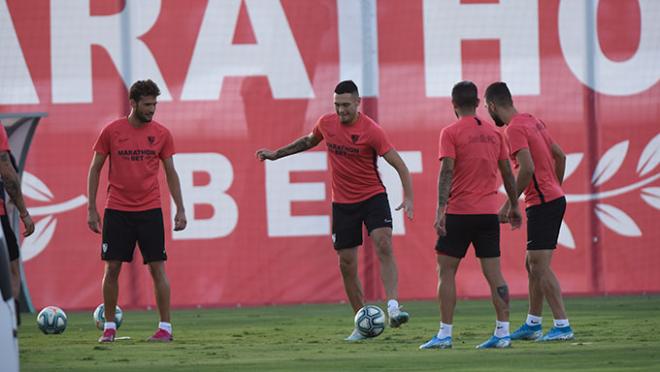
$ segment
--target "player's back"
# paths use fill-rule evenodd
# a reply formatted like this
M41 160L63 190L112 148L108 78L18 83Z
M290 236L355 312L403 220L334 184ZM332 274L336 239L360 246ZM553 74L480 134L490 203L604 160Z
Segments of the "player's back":
M497 130L493 124L476 116L465 116L444 129L440 141L440 158L447 157L453 157L455 161L450 198L448 204L448 214L496 214L498 210L497 187L498 160L507 158L506 147L502 136Z
M549 133L545 124L531 114L523 113L515 115L511 120L505 131L509 141L512 158L517 168L517 160L516 162L515 154L522 149L528 148L534 165L534 170L533 179L524 191L526 206L536 205L541 203L550 201L563 196L563 191L556 176L554 159L551 148L553 141Z

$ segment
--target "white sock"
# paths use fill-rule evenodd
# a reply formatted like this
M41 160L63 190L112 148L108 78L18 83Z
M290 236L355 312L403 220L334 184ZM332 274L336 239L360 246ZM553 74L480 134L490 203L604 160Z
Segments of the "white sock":
M391 299L387 301L388 314L391 315L398 315L399 311L399 304L397 300L395 299Z
M506 322L497 320L496 323L496 328L494 334L497 337L502 338L500 337L505 337L510 335L509 326L509 322Z
M536 316L529 314L527 315L526 324L529 326L534 326L541 325L542 321L542 317L540 316Z
M554 326L560 328L569 326L569 322L568 319L554 319Z
M116 323L114 322L105 322L104 325L104 330L112 329L116 330Z
M158 328L165 330L169 333L172 334L172 327L171 323L167 322L159 322Z
M453 336L452 335L452 333L453 325L449 324L446 324L441 322L439 330L437 334L437 337L441 339L444 338Z

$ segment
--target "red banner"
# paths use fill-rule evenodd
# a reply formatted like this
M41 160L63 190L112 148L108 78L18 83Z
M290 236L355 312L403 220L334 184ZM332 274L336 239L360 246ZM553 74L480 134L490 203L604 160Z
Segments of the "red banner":
M405 221L400 212L394 212L395 239L402 299L434 298L436 281L433 220L437 194L437 138L441 128L455 120L448 95L454 82L472 79L482 92L491 81L507 80L518 108L541 117L569 157L564 188L569 205L553 266L567 294L660 292L658 211L660 207L660 133L658 125L660 101L660 3L656 1L482 1L224 0L130 0L113 2L92 0L10 0L0 3L0 35L3 57L0 61L0 112L45 112L28 155L23 190L39 231L22 243L26 279L35 306L55 304L67 308L90 308L101 302L100 237L89 231L86 224L86 178L95 138L107 123L128 113L127 86L137 79L152 78L163 91L155 118L172 130L177 150L176 161L190 226L182 232L172 233L169 195L163 195L172 301L175 306L245 305L339 301L345 298L330 237L330 187L327 157L322 148L273 162L259 163L253 153L260 147L275 148L309 132L318 116L332 110L332 88L341 79L356 80L366 101L362 109L378 119L413 174L416 208L415 221ZM526 295L527 277L524 267L525 235L524 230L502 232L502 266L513 295ZM130 307L154 305L151 281L139 258L121 274L120 304ZM460 296L487 296L489 289L471 252L457 275ZM403 196L396 174L386 163L380 166L393 206ZM377 272L363 264L365 287L380 288Z

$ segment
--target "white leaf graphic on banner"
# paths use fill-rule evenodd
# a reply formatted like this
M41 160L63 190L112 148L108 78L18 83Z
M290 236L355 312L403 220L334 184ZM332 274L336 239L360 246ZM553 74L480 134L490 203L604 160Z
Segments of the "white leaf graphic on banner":
M660 133L653 138L645 148L642 153L637 166L637 171L641 177L653 170L660 162Z
M24 261L29 260L37 255L46 248L47 245L50 241L54 233L57 223L57 219L53 218L53 216L48 216L35 223L35 230L33 234L24 239L21 248L21 255Z
M619 169L623 162L628 150L629 141L624 141L615 145L605 153L598 163L592 177L592 183L597 186L602 184L611 178Z
M641 231L631 217L621 210L613 206L606 204L597 204L595 210L596 214L603 224L620 235L633 237L642 235Z
M30 198L38 201L47 202L52 200L53 195L50 189L39 179L34 175L24 170L22 177L22 191L24 195Z
M575 171L579 165L583 157L583 153L574 153L570 154L566 154L566 163L564 175L564 179L566 179L572 175Z
M649 188L643 188L641 196L644 201L651 206L659 210L660 210L660 187L653 187Z
M571 231L567 224L563 221L562 221L558 238L558 243L571 249L575 249L576 247L574 239Z

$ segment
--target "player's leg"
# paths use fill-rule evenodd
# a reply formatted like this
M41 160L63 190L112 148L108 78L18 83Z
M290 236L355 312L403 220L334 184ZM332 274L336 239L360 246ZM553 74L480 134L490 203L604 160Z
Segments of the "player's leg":
M144 263L148 265L154 288L155 298L159 314L158 330L147 341L169 342L173 340L172 333L170 302L170 284L165 269L165 262L167 258L165 247L164 227L162 210L159 208L141 212L137 212L134 216L137 229L137 239L139 247L143 257Z
M551 268L551 263L553 250L534 250L527 253L530 269L543 295L546 299L552 311L554 319L565 319L567 318L561 294L561 289L558 281L554 273Z
M130 222L130 212L124 212L108 209L104 212L102 235L101 258L105 263L104 274L102 284L105 322L103 335L99 338L99 342L113 342L116 335L115 310L118 301L119 289L119 285L118 281L121 270L122 262L131 262L132 258L137 236Z
M456 288L455 277L461 260L465 255L470 242L469 237L470 222L468 216L451 215L447 215L446 224L447 235L438 238L435 248L437 255L438 281L437 292L441 316L441 320L438 332L428 341L420 346L420 349L447 349L452 347L453 322L453 318L456 302Z
M16 324L13 317L14 310L13 308L14 304L12 296L11 283L9 272L9 258L5 248L0 245L0 357L2 367L2 371L13 372L19 372L19 356Z
M119 291L118 280L121 269L122 263L123 262L114 260L112 261L105 261L105 266L104 275L102 280L102 284L104 308L104 316L106 320L106 324L115 322L115 308L117 304Z
M532 271L530 262L529 251L528 251L525 258L525 265L528 275L528 314L538 317L542 317L543 303L543 292L540 285L539 278L536 272Z
M454 257L439 253L437 256L438 282L437 289L437 296L441 317L440 325L437 334L424 344L420 345L420 349L447 349L452 347L453 316L456 304L456 287L455 278L461 259L461 258Z
M347 204L339 203L333 203L332 208L332 237L333 245L338 257L338 264L347 297L354 314L364 306L363 292L361 283L358 274L358 248L362 243L362 220L360 214L360 203ZM352 333L344 340L351 341L357 341L366 338L360 334L357 329L353 329Z
M12 289L12 292L14 300L17 325L21 325L20 311L20 307L19 303L21 283L20 270L20 261L18 257L17 259L10 261L10 273Z
M396 263L392 248L392 228L388 227L381 227L371 231L370 236L374 245L375 251L378 257L380 265L380 274L387 299L398 299L398 275Z
M481 265L483 273L488 282L491 293L491 297L496 313L496 326L493 336L485 342L477 346L477 348L503 348L510 347L511 341L509 330L509 291L508 286L501 272L499 257L489 257L487 258L480 258Z
M335 247L338 256L339 266L345 291L354 314L364 306L363 289L358 274L358 247L339 248ZM347 341L358 341L366 338L355 327L351 334L344 339Z
M501 271L500 260L500 232L499 223L496 215L478 215L473 217L475 221L474 225L475 227L472 238L472 242L475 248L475 252L480 261L482 272L487 281L490 288L492 302L496 312L496 324L493 336L485 342L477 346L477 348L505 348L510 346L511 342L509 330L509 289Z
M396 262L392 246L392 218L388 199L386 193L382 193L374 196L361 203L362 206L361 211L363 219L375 248L375 251L379 259L381 280L385 290L387 300L388 320L390 326L395 328L405 323L409 320L409 315L406 311L401 311L398 299L398 274Z
M346 294L354 313L355 313L364 306L363 291L361 283L358 274L358 250L356 246L351 248L344 248L336 250L338 257L340 270Z
M543 292L540 285L537 273L532 271L530 264L529 250L525 258L525 267L528 274L528 313L525 322L517 329L511 333L511 340L535 340L542 336L542 320L543 298Z
M15 303L16 316L17 324L20 325L20 308L19 303L21 283L20 270L20 254L16 236L10 224L8 214L3 214L0 218L0 222L2 226L5 241L9 255L10 265L10 274L12 293ZM0 192L3 192L1 188L0 187Z
M541 341L570 340L574 338L573 332L568 320L563 301L559 282L551 268L551 263L553 250L538 250L528 251L528 255L530 263L530 268L532 272L537 278L538 284L551 309L554 320L553 326L548 333L537 340Z
M569 340L574 338L573 330L570 326L563 303L559 282L551 268L551 264L553 252L556 247L562 220L565 212L566 204L566 198L562 197L546 203L532 207L527 209L528 227L528 237L527 254L531 275L535 280L544 297L548 302L554 316L554 324L550 331L537 340L539 341Z

